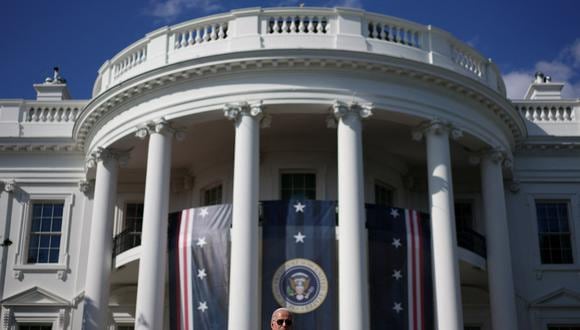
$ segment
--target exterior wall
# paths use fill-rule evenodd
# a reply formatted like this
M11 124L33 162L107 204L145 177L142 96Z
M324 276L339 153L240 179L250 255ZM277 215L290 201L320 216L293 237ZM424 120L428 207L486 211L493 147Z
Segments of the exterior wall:
M280 174L287 172L316 173L317 200L338 200L338 175L336 118L330 114L335 107L373 108L374 116L362 123L365 203L374 203L374 185L378 181L395 189L394 206L430 211L427 146L423 142L427 121L450 135L454 199L473 201L475 232L484 233L487 227L478 159L492 148L507 159L503 172L519 329L545 330L552 323L580 324L580 153L577 140L580 133L580 100L559 100L558 84L537 80L531 87L538 99L508 101L498 69L481 55L443 31L394 18L356 10L320 9L248 9L196 20L152 32L105 63L99 72L92 100L67 100L66 84L37 84L38 100L0 100L0 206L0 240L10 239L13 243L3 245L0 263L0 300L2 304L1 329L15 329L15 322L30 321L49 323L59 330L83 328L83 301L88 264L88 252L91 239L94 170L87 165L98 148L111 148L131 155L119 170L118 195L113 220L115 235L123 231L126 202L144 202L147 143L131 136L160 118L170 123L178 136L182 132L185 140L173 142L169 199L169 212L202 205L203 190L216 184L223 185L223 203L233 203L234 128L223 116L224 107L258 101L265 112L260 137L259 200L280 199ZM570 265L541 265L534 200L538 199L568 200L574 263ZM59 264L30 264L26 263L31 200L53 199L66 201ZM458 258L465 325L479 326L484 330L492 329L493 319L486 259L461 247ZM110 289L108 328L134 323L140 250L138 246L115 257ZM331 29L301 35L299 30L282 32L269 28L269 24L282 24L279 17L297 17L294 13L327 18ZM376 34L390 26L405 30L407 41ZM215 32L203 42L186 38L203 30ZM163 323L167 329L169 315L166 304ZM47 100L40 91L55 92ZM550 98L541 92L550 86Z
M526 152L516 157L514 175L520 182L506 193L509 217L510 235L515 282L520 308L519 323L527 325L531 329L545 329L546 324L561 322L579 323L577 294L580 290L578 275L580 268L579 252L580 240L579 230L580 226L580 172L577 165L580 158L577 152L546 151L534 153ZM546 265L541 263L538 238L538 226L535 205L536 199L549 199L569 201L569 224L571 228L574 264L562 265Z

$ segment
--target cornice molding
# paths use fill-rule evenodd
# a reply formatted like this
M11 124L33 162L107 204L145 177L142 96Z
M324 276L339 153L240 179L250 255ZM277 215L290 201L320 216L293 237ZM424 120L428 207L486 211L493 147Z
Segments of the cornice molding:
M125 81L122 85L115 86L102 93L89 103L82 112L73 132L79 150L85 150L85 144L96 124L108 114L138 96L185 81L211 77L215 75L230 74L249 70L290 69L304 68L311 70L315 68L327 70L350 70L358 72L365 71L377 73L393 74L413 79L422 82L432 83L444 88L448 91L468 97L488 108L491 113L503 122L511 132L514 139L519 141L526 133L523 121L510 102L478 81L462 76L457 73L425 64L389 58L387 60L401 63L385 63L384 57L378 58L371 54L366 58L355 58L343 59L330 57L324 58L314 55L308 56L297 56L281 58L272 57L268 58L250 59L240 56L227 62L211 63L203 63L177 71L175 67L190 65L192 61L188 61L171 65L166 68L175 70L162 75L156 70L158 76L146 77L154 73L148 72ZM325 52L331 56L336 56L341 53L351 54L342 50L341 52ZM513 113L505 112L508 108L513 109ZM430 71L436 71L438 75Z
M44 153L61 152L71 153L82 152L82 148L77 144L65 143L61 144L51 143L4 143L0 142L0 152L40 152Z

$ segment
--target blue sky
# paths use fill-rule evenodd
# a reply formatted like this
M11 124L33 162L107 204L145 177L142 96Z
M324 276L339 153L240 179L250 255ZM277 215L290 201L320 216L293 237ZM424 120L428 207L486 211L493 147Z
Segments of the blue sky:
M477 49L498 64L503 74L511 97L521 98L535 71L540 70L552 76L554 81L566 81L565 96L576 98L580 96L580 0L490 0L486 1L460 0L316 0L267 0L263 1L245 0L234 2L210 0L102 0L88 1L56 0L2 0L0 7L0 98L20 98L33 99L35 95L32 85L52 75L52 66L60 66L62 74L67 80L73 98L89 98L98 68L105 61L130 44L156 28L194 18L238 8L260 6L264 7L291 6L304 2L306 7L323 6L342 6L362 8L368 11L399 17L426 25L430 24L448 31Z

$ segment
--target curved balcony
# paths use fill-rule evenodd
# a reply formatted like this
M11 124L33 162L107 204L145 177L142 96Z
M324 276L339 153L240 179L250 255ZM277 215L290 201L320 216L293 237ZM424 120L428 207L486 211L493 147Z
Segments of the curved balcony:
M172 64L205 57L242 52L279 49L322 49L371 53L428 64L449 70L474 79L505 97L505 88L499 71L495 64L464 43L442 30L391 17L358 10L341 8L249 8L188 21L180 24L161 28L148 34L142 39L131 45L103 64L93 89L93 97L142 73Z
M113 239L113 258L120 254L133 248L141 245L141 232L137 232L128 229L123 231L116 235Z

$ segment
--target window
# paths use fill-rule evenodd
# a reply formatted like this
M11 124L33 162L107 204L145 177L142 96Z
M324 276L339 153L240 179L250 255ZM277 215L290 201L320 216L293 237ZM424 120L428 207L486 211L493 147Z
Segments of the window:
M203 199L202 204L206 206L213 205L221 204L222 202L222 185L220 184L208 188L203 190Z
M571 233L569 225L569 206L567 201L539 200L535 202L538 227L540 254L542 264L569 264L573 263L572 247L571 242Z
M473 203L469 201L455 201L455 217L457 230L458 232L466 229L470 229L470 230L474 229L474 220L473 207Z
M389 206L393 206L394 202L394 189L390 186L381 182L376 182L374 187L375 191L375 204L380 205Z
M23 325L19 325L18 328L20 330L51 330L53 326L49 325L27 325L21 324Z
M303 200L308 199L312 200L316 199L316 175L312 173L283 173L281 176L281 200Z
M143 219L143 215L144 203L127 203L125 209L125 230L128 231L129 239L130 243L132 247L141 245L141 236Z
M32 214L28 247L28 252L27 263L31 264L42 263L59 263L60 246L63 215L64 201L35 201L32 205Z
M127 203L125 207L125 230L129 230L133 232L138 232L139 234L142 230L143 213L144 203Z
M580 330L580 325L548 325L548 330Z

